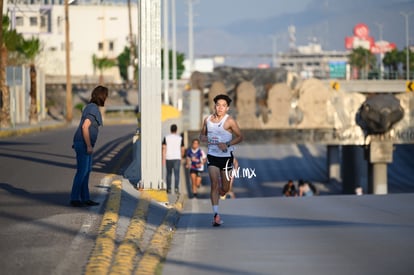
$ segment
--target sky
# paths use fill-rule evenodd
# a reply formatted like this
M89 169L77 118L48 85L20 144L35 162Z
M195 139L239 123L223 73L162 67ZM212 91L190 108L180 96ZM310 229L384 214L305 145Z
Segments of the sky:
M291 1L266 0L192 0L195 19L195 24L202 27L218 27L242 20L251 19L260 19L280 15L284 13L293 13L303 11L312 0L289 0ZM177 22L177 26L188 26L188 4L189 0L176 0Z
M275 46L280 52L288 49L289 39L287 30L290 25L296 26L296 44L305 45L312 39L316 39L327 50L344 50L344 36L352 36L353 26L362 21L368 24L372 35L378 37L379 33L378 24L382 25L383 37L397 43L399 48L405 48L405 33L403 25L403 18L398 11L413 11L413 16L410 17L409 26L411 30L410 36L414 45L414 0L291 0L287 1L271 0L176 0L177 50L188 56L188 2L192 1L194 16L194 53L195 57L230 53L250 54L255 53L271 53ZM277 36L277 41L273 40L271 36ZM396 10L391 9L396 5Z

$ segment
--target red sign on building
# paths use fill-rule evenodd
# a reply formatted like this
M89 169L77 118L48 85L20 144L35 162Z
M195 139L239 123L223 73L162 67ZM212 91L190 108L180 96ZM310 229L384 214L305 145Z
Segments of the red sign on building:
M386 41L379 41L375 42L374 38L369 35L369 29L367 25L363 23L358 23L354 28L353 32L355 36L345 37L345 49L354 49L360 47L370 50L374 54L379 54L387 52L392 50L396 48L395 43L391 43Z

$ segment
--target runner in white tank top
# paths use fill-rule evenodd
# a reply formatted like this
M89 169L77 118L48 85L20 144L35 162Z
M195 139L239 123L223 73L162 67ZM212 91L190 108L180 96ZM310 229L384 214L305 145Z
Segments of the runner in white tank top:
M219 122L212 122L210 118L214 115L210 115L207 119L207 128L208 150L208 154L213 156L222 157L230 157L233 150L233 146L229 146L229 147L223 150L219 147L219 143L229 143L232 139L232 133L223 128L225 122L229 116L227 113Z
M204 119L202 128L200 134L200 140L207 143L208 149L208 153L207 157L208 161L208 168L211 184L211 189L210 196L214 215L213 222L213 226L218 226L222 224L222 222L218 211L219 197L225 195L229 190L232 177L233 149L233 145L240 143L243 139L240 129L237 123L232 117L227 114L231 101L231 100L227 95L221 94L214 97L214 114L211 115Z

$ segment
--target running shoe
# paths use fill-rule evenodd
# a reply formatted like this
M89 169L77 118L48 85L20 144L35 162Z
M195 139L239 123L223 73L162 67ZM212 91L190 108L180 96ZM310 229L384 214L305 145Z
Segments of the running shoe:
M219 226L224 222L220 219L220 215L216 213L214 216L213 223L212 222L213 226Z

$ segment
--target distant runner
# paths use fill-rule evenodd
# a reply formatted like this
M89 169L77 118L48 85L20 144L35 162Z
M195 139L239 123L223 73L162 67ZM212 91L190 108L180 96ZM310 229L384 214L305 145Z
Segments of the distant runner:
M187 149L186 156L186 166L190 171L190 176L193 195L193 198L196 198L198 195L198 189L201 185L202 179L201 174L204 170L204 166L206 162L207 158L205 153L199 146L199 139L193 139L191 147Z
M222 221L219 214L219 196L225 196L230 189L231 181L233 174L233 155L234 145L239 143L244 139L237 123L231 116L227 114L230 104L232 100L227 95L221 94L215 97L214 100L215 105L214 108L215 112L204 119L200 135L200 140L207 143L208 150L207 157L208 170L211 183L211 188L210 197L214 215L213 222L213 226L218 226L222 224Z

